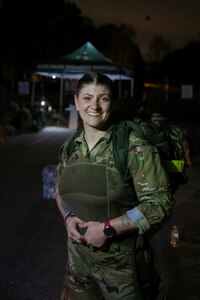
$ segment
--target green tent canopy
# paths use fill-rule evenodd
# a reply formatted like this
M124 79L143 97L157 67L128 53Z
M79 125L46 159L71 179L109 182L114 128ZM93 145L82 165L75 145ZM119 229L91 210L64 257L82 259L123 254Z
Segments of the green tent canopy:
M111 60L107 58L100 52L89 42L88 42L83 45L83 46L71 53L65 56L61 59L61 62L71 64L69 63L78 64L84 64L89 65L87 64L102 65L111 65L113 64Z

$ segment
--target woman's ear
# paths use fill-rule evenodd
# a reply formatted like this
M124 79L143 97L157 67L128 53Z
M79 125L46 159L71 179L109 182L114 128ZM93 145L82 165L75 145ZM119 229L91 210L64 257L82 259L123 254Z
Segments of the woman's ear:
M74 97L74 101L76 108L77 111L79 111L78 99L75 93Z

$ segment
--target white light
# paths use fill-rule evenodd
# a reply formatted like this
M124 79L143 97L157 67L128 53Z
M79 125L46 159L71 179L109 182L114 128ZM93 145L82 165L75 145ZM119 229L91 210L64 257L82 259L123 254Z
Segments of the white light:
M56 79L56 75L52 75L52 79Z

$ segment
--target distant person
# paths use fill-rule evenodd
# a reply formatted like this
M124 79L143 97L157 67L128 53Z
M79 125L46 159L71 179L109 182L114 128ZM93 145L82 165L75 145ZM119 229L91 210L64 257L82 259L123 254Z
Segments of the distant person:
M185 157L186 165L189 167L193 166L192 165L192 160L190 150L190 146L188 141L186 137L185 136L183 144L184 148Z
M14 121L14 123L13 121L15 127L18 131L18 132L22 133L29 132L32 130L32 117L31 110L27 107L26 107L24 103L21 103L19 107L19 109L15 116Z
M94 73L87 73L79 81L75 97L75 104L83 123L83 130L75 140L76 147L71 155L67 160L66 149L69 142L68 138L61 147L59 154L58 177L57 184L58 190L56 198L58 207L63 217L67 235L67 251L68 257L64 287L61 299L102 300L118 300L165 299L165 291L161 289L161 284L152 265L148 280L152 283L142 287L141 281L148 275L143 269L152 258L150 252L144 252L140 259L136 253L135 243L141 240L169 217L173 204L173 199L169 187L168 177L163 167L157 149L147 141L137 137L131 131L129 139L129 149L128 166L133 179L129 184L123 182L114 161L112 141L117 105L113 81L104 74ZM137 244L137 250L144 246ZM141 278L140 270L144 273Z
M74 101L74 99L72 98L70 103L67 109L65 110L68 111L69 111L69 123L68 127L71 129L77 129L78 127L78 116L79 118L78 114Z
M142 104L139 109L138 115L141 119L146 120L150 120L151 113L151 109L149 108L147 96L145 92L144 91L144 95L142 100Z

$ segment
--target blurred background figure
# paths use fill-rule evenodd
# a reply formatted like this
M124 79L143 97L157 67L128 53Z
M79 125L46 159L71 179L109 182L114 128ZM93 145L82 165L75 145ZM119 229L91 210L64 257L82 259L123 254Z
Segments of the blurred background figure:
M185 156L186 163L188 167L192 166L192 161L190 153L190 146L188 141L185 137L183 144Z
M30 132L32 129L32 115L30 109L24 105L23 101L22 103L20 103L19 109L15 116L14 122L13 122L15 127L17 130L17 131L21 133L26 132Z
M69 106L64 110L69 112L69 118L68 127L71 129L77 129L78 127L78 122L79 116L77 111L75 105L73 98L73 96L71 96Z

